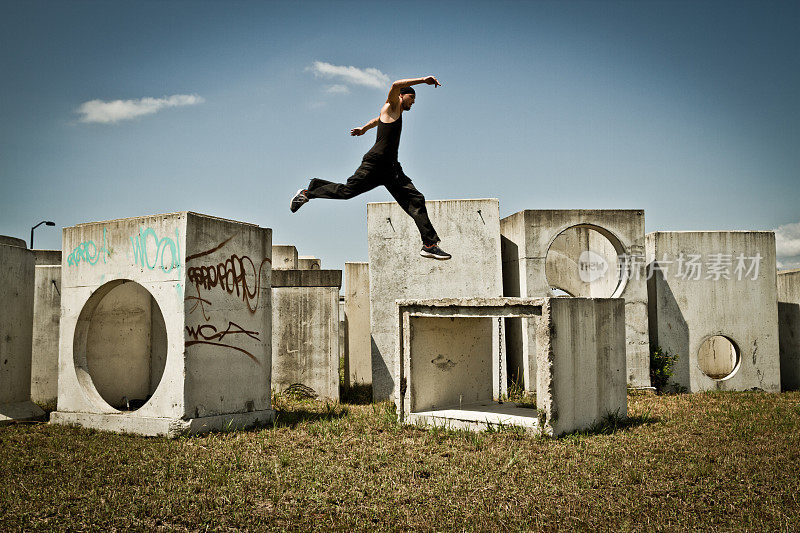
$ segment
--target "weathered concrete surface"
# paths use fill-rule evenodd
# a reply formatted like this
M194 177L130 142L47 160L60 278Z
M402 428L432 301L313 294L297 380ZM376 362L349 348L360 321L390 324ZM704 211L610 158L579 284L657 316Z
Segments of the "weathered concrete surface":
M346 345L344 363L344 369L345 387L349 388L354 385L371 385L372 379L369 291L369 264L362 262L346 262L344 271L345 281L345 301L344 308L346 333L345 337Z
M44 417L44 412L31 401L31 363L35 258L33 252L25 248L25 243L13 238L4 237L0 242L0 323L0 425Z
M0 235L0 244L18 247L23 248L27 248L27 244L25 240L19 238L8 236Z
M272 385L276 390L281 391L298 384L311 388L318 397L339 400L339 290L341 283L342 272L338 270L283 270L273 272L273 348Z
M473 429L502 424L520 425L530 431L556 435L587 428L611 413L624 418L627 414L624 301L620 299L552 298L464 298L429 300L397 300L398 363L395 368L395 400L401 421ZM535 324L537 335L537 393L538 411L497 401L505 396L506 370L500 347L501 318L526 317Z
M800 268L795 270L781 271L777 273L780 366L781 376L781 390L800 390Z
M297 268L305 270L321 270L321 260L313 256L298 256L298 264Z
M442 241L442 247L454 256L450 260L440 261L419 257L421 243L419 233L412 219L394 202L367 204L370 292L370 319L372 339L372 372L373 398L378 401L390 398L395 387L391 372L396 362L395 300L407 298L494 297L502 295L499 216L499 201L495 199L427 201L426 205L429 216Z
M271 229L188 212L175 213L84 224L63 229L64 257L62 268L62 310L59 363L58 411L51 415L51 422L84 425L105 430L174 436L183 432L197 432L263 422L275 416L270 405L271 350Z
M646 282L643 276L633 277L630 270L644 265L644 210L524 210L501 220L504 296L536 297L555 296L552 287L557 287L573 296L590 297L619 297L625 299L627 371L627 381L630 388L649 387L649 347ZM507 344L511 379L519 380L526 391L535 391L536 359L535 328L525 320L508 320ZM594 275L584 269L597 265L585 259L595 260L606 269L603 275ZM619 264L619 256L628 257L628 263Z
M774 233L757 231L687 231L648 233L646 239L646 259L654 273L648 283L651 344L679 357L675 366L672 381L692 392L708 390L744 390L756 388L772 392L780 392L780 382L775 240ZM701 365L712 375L731 358L725 342L708 341L721 336L731 340L738 349L738 359L729 376L721 379L712 377L703 372ZM702 359L700 355L719 356L718 360ZM712 342L720 351L706 349Z
M272 252L273 270L296 269L298 268L298 253L296 247L291 245L272 245Z
M31 399L40 404L55 404L57 397L60 312L61 268L61 250L34 250L36 263L33 314L33 332L31 378Z

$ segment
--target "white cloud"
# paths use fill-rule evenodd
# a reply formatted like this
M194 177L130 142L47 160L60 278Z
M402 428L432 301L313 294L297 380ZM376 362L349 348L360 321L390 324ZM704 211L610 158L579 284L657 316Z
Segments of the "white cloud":
M339 66L324 62L316 61L306 69L312 71L316 77L333 78L338 80L343 83L353 85L360 85L375 88L382 88L388 86L390 80L388 76L375 68L368 68L362 69L352 66Z
M101 123L106 124L113 123L155 113L165 108L200 104L205 101L202 97L195 95L182 95L178 94L161 98L146 97L139 99L105 101L99 100L93 100L85 102L75 111L81 114L80 121L86 123Z
M780 226L775 230L776 242L776 251L778 268L796 268L800 267L800 222Z
M331 85L326 88L326 92L330 94L347 94L351 91L349 89L346 85L336 84L335 85Z

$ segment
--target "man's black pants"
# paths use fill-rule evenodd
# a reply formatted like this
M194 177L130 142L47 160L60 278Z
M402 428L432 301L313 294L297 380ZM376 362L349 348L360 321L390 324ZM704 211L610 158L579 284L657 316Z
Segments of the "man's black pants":
M400 164L396 162L386 165L375 164L364 160L361 165L351 177L344 184L332 182L315 178L311 179L306 193L308 198L349 199L382 185L385 187L405 212L411 216L419 229L423 244L428 245L435 244L440 240L428 217L424 197L413 185L411 179L405 175Z

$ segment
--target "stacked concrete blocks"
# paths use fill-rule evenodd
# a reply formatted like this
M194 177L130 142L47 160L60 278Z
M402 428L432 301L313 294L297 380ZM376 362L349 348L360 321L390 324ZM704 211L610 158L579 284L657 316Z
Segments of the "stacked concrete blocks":
M295 246L289 245L272 245L272 264L273 270L296 269L298 268L298 252Z
M800 390L800 269L777 272L778 309L779 325L779 341L781 384L781 390Z
M187 212L83 224L63 229L62 305L59 365L58 410L52 414L51 421L119 432L168 436L238 428L267 423L275 416L270 404L271 352L271 229Z
M372 384L371 351L370 316L369 264L361 262L346 262L344 271L345 281L345 301L344 308L346 333L344 337L346 342L344 372L345 388L361 385L366 386Z
M643 277L633 277L630 272L644 263L644 212L640 210L524 210L501 220L504 295L515 297L543 297L564 294L580 297L617 297L625 299L627 371L627 384L633 388L650 387L646 283ZM536 331L528 320L508 320L508 347L511 378L520 381L526 391L534 391L536 386Z
M311 395L334 400L339 400L339 293L342 275L341 270L282 270L273 272L273 387L279 392L299 385Z
M44 417L43 410L31 401L31 364L35 254L26 248L24 241L4 236L0 241L0 324L0 426L18 421L38 419Z
M321 270L321 260L313 256L309 256L298 256L298 264L297 268L303 270Z
M373 399L384 400L392 397L396 382L392 374L396 364L395 300L402 299L473 297L498 297L502 295L499 212L499 201L495 199L427 201L426 205L429 216L442 241L442 247L454 256L448 261L438 261L420 257L421 239L413 220L395 203L369 203L367 209L370 292L370 319L372 339L372 371Z
M34 250L36 262L33 314L33 334L31 380L31 399L40 404L55 404L57 398L58 366L61 291L61 250Z
M678 356L672 380L689 392L709 390L745 390L756 388L771 392L780 391L775 235L771 232L745 231L650 232L646 239L651 344Z
M455 428L478 430L497 425L518 425L531 432L555 436L590 427L609 415L625 417L627 413L625 354L624 301L620 299L551 298L488 298L480 299L397 300L398 360L396 370L395 400L401 422L440 425ZM534 323L537 336L537 394L538 410L500 401L506 393L506 369L500 348L501 320L505 317L524 317Z

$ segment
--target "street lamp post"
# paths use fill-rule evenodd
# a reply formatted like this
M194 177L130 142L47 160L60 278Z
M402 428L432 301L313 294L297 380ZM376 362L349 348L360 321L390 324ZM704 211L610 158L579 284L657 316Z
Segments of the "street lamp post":
M34 237L34 231L39 225L44 224L48 226L55 226L55 223L51 221L42 221L31 228L30 249L33 249Z

